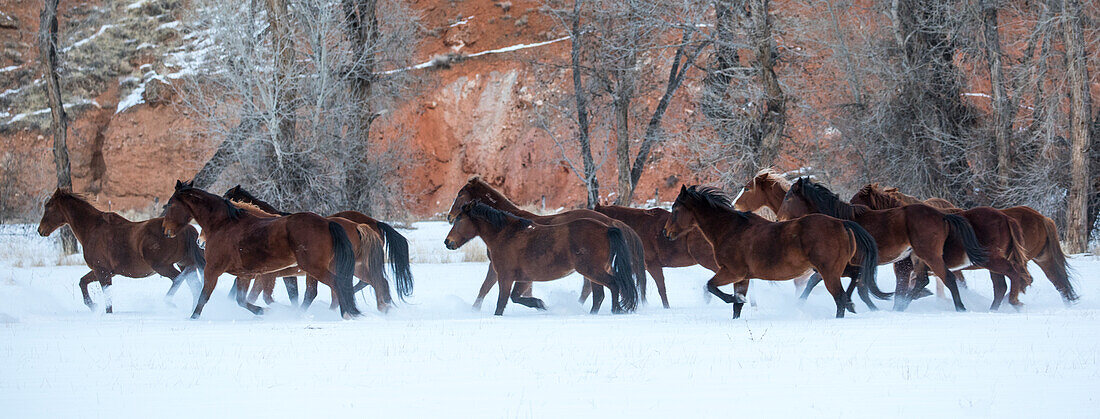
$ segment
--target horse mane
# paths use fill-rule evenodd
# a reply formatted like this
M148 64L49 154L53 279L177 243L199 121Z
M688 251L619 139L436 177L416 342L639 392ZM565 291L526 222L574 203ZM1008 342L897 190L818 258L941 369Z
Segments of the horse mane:
M784 174L770 167L766 167L758 171L754 177L759 177L763 175L765 180L775 184L786 190L791 187L791 182L786 178Z
M243 201L235 200L229 200L230 203L240 209L257 216L264 217L277 217L280 215L270 213L262 209L256 205L252 203Z
M177 189L176 193L195 192L200 192L199 197L203 194L222 200L225 206L228 217L232 220L238 220L244 211L236 206L229 200L210 193L204 190L192 186L192 182L188 182Z
M475 199L483 198L492 201L499 201L508 205L514 208L519 208L516 204L509 200L506 196L483 180L479 175L473 175L468 181L466 187L480 192L482 193L477 196L472 197ZM481 194L487 195L489 196L481 196Z
M824 186L817 183L806 177L800 177L796 183L800 195L823 214L836 218L848 220L865 213L868 207L859 207L848 204L839 198L839 196L828 189Z
M228 198L237 203L247 203L253 205L262 212L273 216L286 215L291 214L278 210L275 206L260 199L249 192L237 184L236 186L227 191L224 197ZM271 209L270 212L259 207L265 206ZM234 196L228 196L232 193Z
M486 221L498 229L505 227L506 223L510 221L515 222L519 222L523 227L527 227L533 224L531 220L517 216L509 212L496 209L480 201L476 201L464 207L464 211L472 217Z
M906 205L900 199L890 193L889 189L885 191L881 190L878 184L868 184L861 188L856 195L862 195L870 203L870 207L877 209L884 209L898 207ZM897 192L895 187L893 192Z
M736 210L731 206L732 199L723 191L717 188L708 186L693 185L682 190L676 201L686 198L694 203L700 204L709 208L719 210L739 216L745 219L749 219L748 213Z

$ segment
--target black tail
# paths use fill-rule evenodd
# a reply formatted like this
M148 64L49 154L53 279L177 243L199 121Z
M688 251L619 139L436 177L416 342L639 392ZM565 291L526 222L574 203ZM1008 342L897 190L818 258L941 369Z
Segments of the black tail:
M393 302L385 273L385 255L382 240L373 229L371 229L364 224L360 224L358 228L362 245L367 247L368 278L360 278L361 281L353 288L356 293L368 285L374 285L374 293L382 293L383 301L389 304ZM374 237L378 237L377 239L370 239Z
M185 242L187 254L191 263L196 269L199 274L203 273L206 263L203 249L199 247L198 242L199 234L193 227L185 230L183 237Z
M636 232L632 234L623 234L626 241L630 248L631 254L635 261L632 265L636 283L638 287L641 300L645 302L645 285L647 280L646 271L644 247L640 238Z
M988 260L988 254L978 240L971 224L963 217L956 214L944 214L944 220L961 241L968 258L973 265L981 266L986 264Z
M858 286L868 290L877 298L885 300L891 298L893 294L882 291L878 288L876 278L878 261L877 244L871 235L857 223L850 221L843 221L845 228L853 234L855 241L857 254L861 256L859 280Z
M353 286L353 276L355 265L355 257L353 249L344 228L338 223L330 221L328 223L330 234L332 235L334 256L333 260L335 275L334 279L340 308L342 315L356 316L361 314L355 305Z
M409 249L407 239L388 224L381 222L377 222L378 226L382 230L387 248L391 268L395 276L395 280L398 296L403 301L412 294L414 284L410 268L409 255Z
M1077 301L1079 297L1073 287L1071 276L1073 272L1069 266L1065 256L1060 246L1059 237L1056 225L1052 219L1044 217L1044 227L1046 231L1047 243L1040 255L1046 254L1047 258L1051 261L1048 265L1052 272L1048 274L1048 278L1060 292L1065 302L1070 303Z
M620 303L618 310L622 312L632 312L637 309L638 299L638 293L634 279L635 273L632 264L645 262L641 261L634 261L632 252L623 236L623 232L618 228L610 227L607 233L609 242L612 283L618 288L620 296Z

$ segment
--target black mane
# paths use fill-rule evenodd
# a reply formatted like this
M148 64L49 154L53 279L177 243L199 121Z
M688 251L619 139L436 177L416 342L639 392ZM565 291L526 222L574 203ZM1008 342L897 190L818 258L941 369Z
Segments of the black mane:
M198 196L208 195L214 198L221 200L225 206L228 217L232 220L238 220L245 211L234 205L229 199L215 195L204 190L194 187L190 181L177 187L176 192L177 194L191 192L198 192Z
M839 196L828 189L824 186L816 183L807 177L801 177L795 184L796 187L792 187L791 191L798 191L799 195L803 198L820 213L836 218L848 220L865 212L866 207L856 207L849 204L840 199Z
M709 208L725 211L742 217L748 219L747 213L735 210L732 206L732 199L723 191L714 187L693 185L682 190L676 201L681 201L685 199L689 200L694 203L700 204Z
M488 222L495 227L499 229L505 227L509 221L519 222L523 227L527 227L533 224L531 220L517 216L509 212L496 209L486 204L479 201L475 201L464 206L463 211L471 216Z
M222 196L225 198L247 203L254 205L267 212L282 216L290 215L290 213L279 210L272 205L256 197L239 185L237 185L229 190Z

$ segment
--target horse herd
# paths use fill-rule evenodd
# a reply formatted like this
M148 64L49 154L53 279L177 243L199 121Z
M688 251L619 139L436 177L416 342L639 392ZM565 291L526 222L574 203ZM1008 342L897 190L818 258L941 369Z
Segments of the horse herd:
M904 310L911 300L926 296L930 270L950 292L957 311L965 310L957 289L960 269L987 269L994 288L993 311L999 307L1006 293L1014 307L1032 280L1025 265L1034 260L1068 304L1077 299L1053 221L1028 207L960 209L938 197L923 201L875 184L866 185L848 203L812 179L803 177L792 183L771 170L763 170L749 180L735 199L711 186L683 186L670 210L599 205L545 216L525 211L476 175L459 190L446 218L453 225L443 244L453 251L478 236L484 241L491 264L473 306L479 309L494 284L499 288L495 315L501 315L509 301L542 310L547 306L532 294L532 283L559 279L575 271L585 278L581 302L592 296L592 313L598 313L608 288L613 313L632 312L645 297L646 272L653 277L664 308L669 308L662 268L701 265L715 274L705 285L708 291L732 306L736 319L747 299L749 280L794 280L803 287L802 300L822 280L836 303L836 318L856 310L850 298L855 290L870 309L877 309L872 297L893 301L894 310ZM167 299L186 281L198 296L191 318L198 318L223 273L237 277L232 295L239 305L258 315L265 310L254 303L262 292L269 305L277 277L282 277L293 304L298 304L297 275L307 277L301 308L309 308L320 282L330 286L333 304L345 319L359 315L354 293L371 285L379 312L387 312L393 302L385 265L387 258L399 299L403 300L413 292L407 240L390 225L353 210L324 216L309 212L285 213L236 186L220 196L178 181L161 217L134 223L114 213L100 211L78 195L60 188L46 201L38 232L45 237L67 223L81 244L90 272L79 281L85 304L95 310L87 287L98 280L104 292L107 313L112 311L110 287L114 275L138 278L156 273L172 279ZM893 264L897 282L893 294L879 290L875 278L878 264ZM772 221L754 213L767 206L780 221ZM734 295L718 288L732 283ZM840 277L852 279L846 290Z

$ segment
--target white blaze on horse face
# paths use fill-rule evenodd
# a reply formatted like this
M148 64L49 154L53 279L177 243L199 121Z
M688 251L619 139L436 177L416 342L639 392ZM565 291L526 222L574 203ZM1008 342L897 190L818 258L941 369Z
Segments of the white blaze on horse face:
M735 206L740 197L744 193L745 189L743 186L740 191L738 193L733 199L732 203L733 203Z

